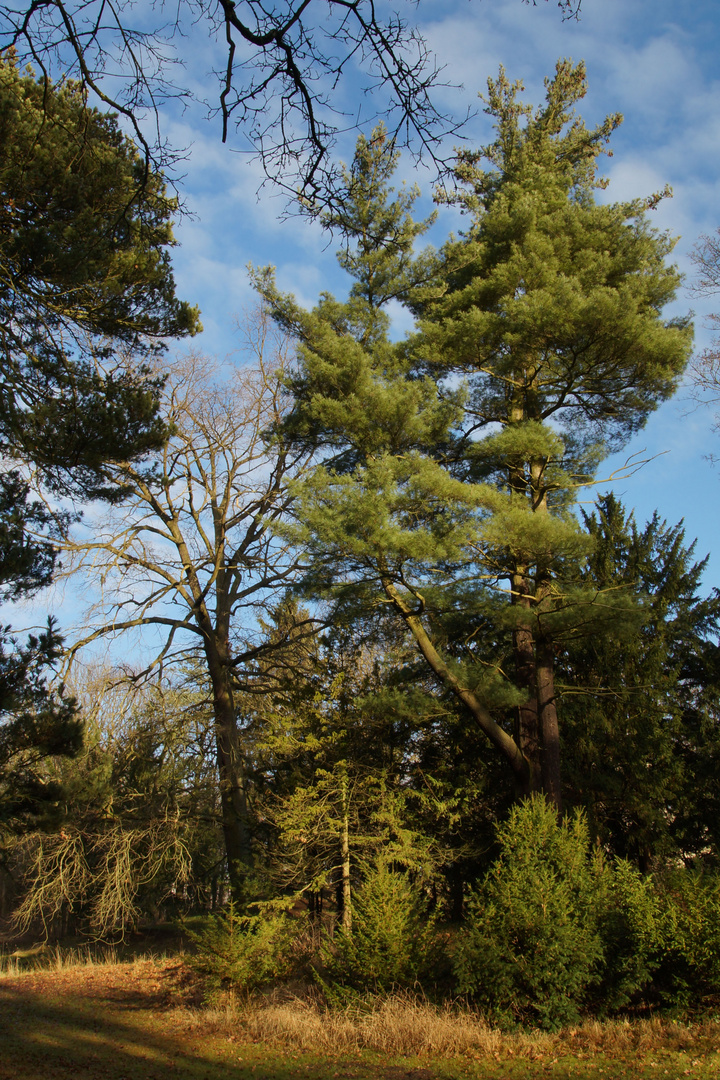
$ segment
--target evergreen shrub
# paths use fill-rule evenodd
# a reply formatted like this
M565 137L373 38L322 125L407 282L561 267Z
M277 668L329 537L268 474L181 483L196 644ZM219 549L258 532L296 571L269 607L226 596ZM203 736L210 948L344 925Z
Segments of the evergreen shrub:
M687 1011L704 1005L717 1003L720 999L720 876L709 871L680 868L661 876L657 888L659 914L656 951L657 971L655 981L661 1004Z
M551 1030L577 1020L590 988L602 969L604 953L598 899L607 888L605 864L599 855L592 853L586 820L581 813L559 822L555 811L542 796L534 796L513 807L508 820L498 828L500 855L469 904L467 925L458 942L453 959L458 991L476 1001L499 1023L529 1022Z
M437 941L434 916L429 913L428 904L406 875L395 871L382 863L372 868L353 897L351 929L337 928L332 941L326 940L321 950L320 965L316 975L331 1004L346 1004L363 998L400 989L410 989L423 985L437 972L441 954Z
M238 914L232 902L226 909L211 918L205 928L198 932L188 932L189 939L195 946L196 952L189 958L192 966L203 977L209 997L223 989L233 989L248 992L292 975L298 965L301 951L298 940L302 931L302 924L285 912L262 911L258 914Z
M680 867L669 869L653 877L644 875L624 860L618 860L606 883L605 892L598 905L605 951L605 966L593 1002L594 1011L607 1012L639 1001L641 993L647 1004L691 1012L720 1000L720 880L716 874Z
M604 956L596 984L592 986L589 1003L591 1011L601 1015L611 1013L638 1000L639 995L651 986L654 972L658 965L661 918L660 904L654 880L649 876L643 874L627 860L617 859L597 880L596 905Z

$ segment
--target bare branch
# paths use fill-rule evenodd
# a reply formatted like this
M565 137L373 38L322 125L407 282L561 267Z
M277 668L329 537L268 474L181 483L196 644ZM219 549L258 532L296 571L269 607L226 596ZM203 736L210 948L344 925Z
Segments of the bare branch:
M701 404L720 405L720 314L711 314L708 318L708 324L713 330L713 337L709 346L701 353L693 358L687 370ZM693 252L693 260L698 268L699 275L691 288L696 294L704 297L717 295L720 291L720 228L714 234L701 237ZM714 427L716 431L720 429L720 415L716 411ZM709 455L711 460L715 460L715 455Z
M465 120L437 109L433 94L443 84L443 73L418 30L380 0L242 0L179 0L165 22L163 2L152 6L159 20L148 28L147 7L121 7L110 0L32 0L27 4L4 0L0 5L0 49L14 48L21 61L29 61L43 74L76 79L107 106L125 116L148 163L167 168L175 156L163 142L159 113L170 98L189 98L192 92L175 82L175 74L191 57L191 39L199 30L225 40L225 64L215 72L216 93L209 92L211 112L220 115L223 142L228 140L233 122L245 145L260 159L267 179L314 208L334 199L340 173L330 157L340 131L372 125L382 116L393 141L411 148L434 164L440 176L447 170L441 147L447 136L457 134ZM352 78L359 83L351 98L362 105L352 117L336 104L338 84ZM581 0L559 0L564 19L577 16ZM146 134L148 119L154 127L152 138ZM416 8L419 0L404 0Z

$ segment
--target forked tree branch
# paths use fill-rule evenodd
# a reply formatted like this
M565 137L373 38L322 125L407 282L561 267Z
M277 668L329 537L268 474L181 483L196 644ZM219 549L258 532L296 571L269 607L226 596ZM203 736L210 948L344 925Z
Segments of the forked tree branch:
M215 72L216 88L207 92L212 111L220 114L223 142L229 139L233 121L244 145L260 159L266 179L313 211L333 202L341 175L331 155L340 131L373 124L382 116L393 141L432 161L441 176L446 169L442 146L447 136L457 134L465 119L438 109L434 92L442 85L443 73L417 28L380 0L262 0L179 0L165 22L163 2L152 6L158 21L147 27L147 6L122 8L111 0L2 0L0 7L0 49L13 48L21 62L30 62L45 78L76 78L105 106L124 115L147 163L167 169L179 152L164 144L160 119L162 107L171 98L190 98L193 92L175 81L175 72L188 62L192 38L200 27L210 37L224 39L226 54L224 66ZM352 116L337 100L339 85L357 79L346 99L363 103ZM564 19L578 16L581 0L557 0ZM417 9L421 0L403 0ZM136 9L140 23L130 22Z

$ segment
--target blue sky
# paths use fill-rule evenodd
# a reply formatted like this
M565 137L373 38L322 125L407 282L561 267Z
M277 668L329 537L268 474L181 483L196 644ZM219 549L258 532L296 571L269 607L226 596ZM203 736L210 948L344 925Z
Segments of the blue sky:
M511 77L524 80L527 101L541 102L544 77L552 73L558 57L586 60L590 89L580 111L590 126L615 111L626 117L603 169L612 183L602 198L621 200L642 196L671 185L675 194L654 212L652 224L680 238L674 256L690 282L694 272L689 256L699 236L720 226L720 7L710 0L583 0L580 20L563 21L553 2L532 7L515 0L422 0L417 10L407 6L455 86L437 91L439 105L460 115L468 108L482 109L477 95L502 63ZM324 288L343 296L348 283L337 267L332 243L319 226L299 217L281 218L283 199L267 188L258 195L259 165L221 141L219 120L208 120L201 106L192 106L180 114L165 113L164 132L174 144L190 146L181 192L192 215L179 223L174 261L180 295L200 305L205 330L192 347L223 357L239 349L234 322L254 302L246 271L247 263L276 265L279 284L310 307ZM630 455L654 458L637 473L586 493L588 503L611 486L643 523L657 509L672 525L684 517L688 538L698 538L697 555L711 554L705 586L720 586L720 551L712 551L720 518L720 467L712 467L705 455L720 451L720 436L712 430L713 410L698 405L686 384L674 400L661 407L625 451L606 462L598 475L610 477ZM703 317L714 305L684 291L669 314L696 310L696 342L700 349L709 340ZM431 208L432 171L416 167L408 155L402 160L398 177L419 184L424 194L418 211ZM207 41L189 74L200 86L222 53ZM490 141L489 119L480 111L465 129L467 146ZM453 210L442 210L430 240L439 245L459 221ZM341 140L339 155L350 161L356 134L350 133ZM352 83L341 100L352 98Z

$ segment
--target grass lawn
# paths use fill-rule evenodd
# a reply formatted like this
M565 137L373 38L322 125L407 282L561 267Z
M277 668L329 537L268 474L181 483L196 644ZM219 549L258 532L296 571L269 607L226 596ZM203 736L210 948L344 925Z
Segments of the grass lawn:
M302 1006L282 1005L232 1011L191 1007L182 967L176 961L141 960L134 963L68 967L0 977L0 1080L260 1080L382 1078L389 1080L536 1080L584 1080L635 1080L639 1078L709 1080L720 1079L720 1021L691 1026L658 1021L633 1024L591 1024L557 1035L504 1036L477 1025L474 1036L468 1018L456 1021L463 1030L456 1052L412 1048L435 1039L438 1046L452 1044L452 1017L433 1019L432 1010L414 1009L406 1003L381 1011L363 1025L346 1018L332 1019Z

